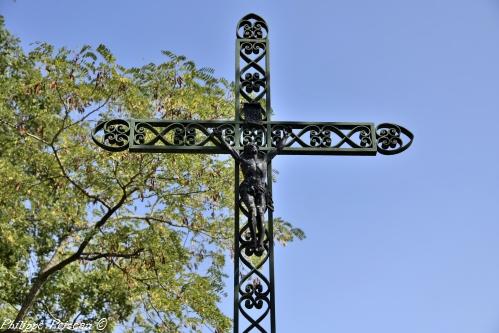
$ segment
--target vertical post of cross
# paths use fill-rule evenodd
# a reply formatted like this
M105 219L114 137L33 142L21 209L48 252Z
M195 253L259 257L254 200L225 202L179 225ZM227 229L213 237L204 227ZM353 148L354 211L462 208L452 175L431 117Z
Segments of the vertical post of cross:
M272 148L271 126L270 74L268 31L268 26L262 18L254 14L248 14L239 21L236 32L235 97L236 142L235 149L243 149L245 144L254 143L269 150ZM240 321L240 314L250 324L242 332L249 332L254 329L263 332L267 332L266 327L270 327L270 332L275 333L274 265L273 242L273 213L271 209L267 209L267 222L265 246L264 253L255 252L251 250L246 234L249 224L240 227L239 215L242 209L243 214L247 215L239 196L239 167L236 162L235 175L235 232L234 299L234 333L239 333ZM270 160L267 166L267 183L269 194L272 190L272 168ZM262 259L256 266L248 257L256 256ZM259 269L268 263L268 277ZM241 272L241 263L246 272Z

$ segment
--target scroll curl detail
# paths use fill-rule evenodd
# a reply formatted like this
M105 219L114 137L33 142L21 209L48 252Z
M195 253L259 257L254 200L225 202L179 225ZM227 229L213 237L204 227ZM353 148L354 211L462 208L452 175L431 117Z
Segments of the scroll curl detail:
M241 139L240 144L243 146L253 143L259 147L263 147L265 145L266 141L266 134L265 127L261 126L246 126L241 128Z
M254 93L252 92L258 93L260 90L260 88L265 88L266 84L266 79L263 75L261 78L260 73L257 72L253 73L246 73L244 77L241 81L241 85L244 90L249 94Z
M243 56L245 55L250 56L250 55L254 57L260 55L264 53L266 49L266 44L261 42L253 41L249 42L245 42L241 43L241 52ZM248 57L245 58L249 59Z
M237 38L242 39L260 39L267 38L268 32L268 28L267 24L264 19L259 16L255 14L248 14L241 19L238 23L237 28Z
M130 124L128 121L120 119L114 119L112 120L99 122L95 128L92 133L92 138L95 143L100 147L104 149L109 151L116 152L123 151L129 148L130 140Z
M392 155L400 153L404 151L411 146L414 136L410 131L403 127L395 124L386 123L382 123L376 127L377 149L380 154L388 155Z
M232 125L228 125L227 124L219 126L216 129L220 132L223 139L229 146L234 146L236 141L235 134L235 129ZM212 134L213 136L213 132L212 130Z

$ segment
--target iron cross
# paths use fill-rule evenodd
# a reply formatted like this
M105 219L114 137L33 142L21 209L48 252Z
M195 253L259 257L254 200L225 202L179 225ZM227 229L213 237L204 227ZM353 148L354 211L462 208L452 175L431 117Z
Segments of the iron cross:
M262 18L254 14L248 14L238 22L236 36L235 93L235 120L185 120L115 119L98 123L91 136L96 144L109 151L125 151L147 153L178 153L231 154L235 159L234 217L235 221L234 236L235 259L234 266L234 306L233 333L248 332L275 333L274 264L272 181L271 159L276 155L360 155L373 156L377 154L390 155L402 152L410 146L413 140L413 134L403 127L394 124L384 123L376 127L371 123L271 121L270 74L268 26ZM240 224L240 213L247 219ZM254 266L253 255L260 259ZM245 179L240 182L240 169Z

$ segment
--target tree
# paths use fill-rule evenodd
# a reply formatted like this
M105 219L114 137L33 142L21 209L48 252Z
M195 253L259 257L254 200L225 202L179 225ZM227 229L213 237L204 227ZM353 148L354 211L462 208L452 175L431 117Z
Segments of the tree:
M233 221L232 162L209 155L193 155L108 153L96 147L90 139L90 133L97 119L115 117L129 118L220 119L233 117L232 84L223 79L215 78L211 69L199 68L184 57L163 50L167 61L130 69L119 65L110 51L103 44L94 49L88 45L76 52L42 43L26 54L17 41L5 28L0 17L0 223L0 318L16 318L17 322L49 323L55 319L65 322L92 322L100 318L108 318L107 332L111 332L119 324L131 332L199 332L204 325L217 332L227 332L231 323L216 306L224 293L223 270L227 253L232 249ZM303 232L278 219L276 237L282 244L303 236Z

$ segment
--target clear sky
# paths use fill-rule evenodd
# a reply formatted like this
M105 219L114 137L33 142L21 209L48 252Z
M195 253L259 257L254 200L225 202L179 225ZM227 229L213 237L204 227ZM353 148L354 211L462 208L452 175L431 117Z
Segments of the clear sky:
M276 250L277 326L279 332L404 333L498 333L499 326L499 0L297 0L123 1L54 1L0 0L0 13L5 16L8 29L21 38L26 48L30 42L43 41L76 49L84 44L106 43L123 65L137 65L162 61L160 50L165 49L185 55L201 66L214 67L217 75L233 80L235 24L243 16L252 11L265 18L270 25L272 85L272 102L276 120L394 122L405 126L415 133L414 145L401 155L368 157L283 156L275 158L274 167L280 171L274 188L275 213L305 230L307 239ZM230 295L222 307L227 314L232 315Z

